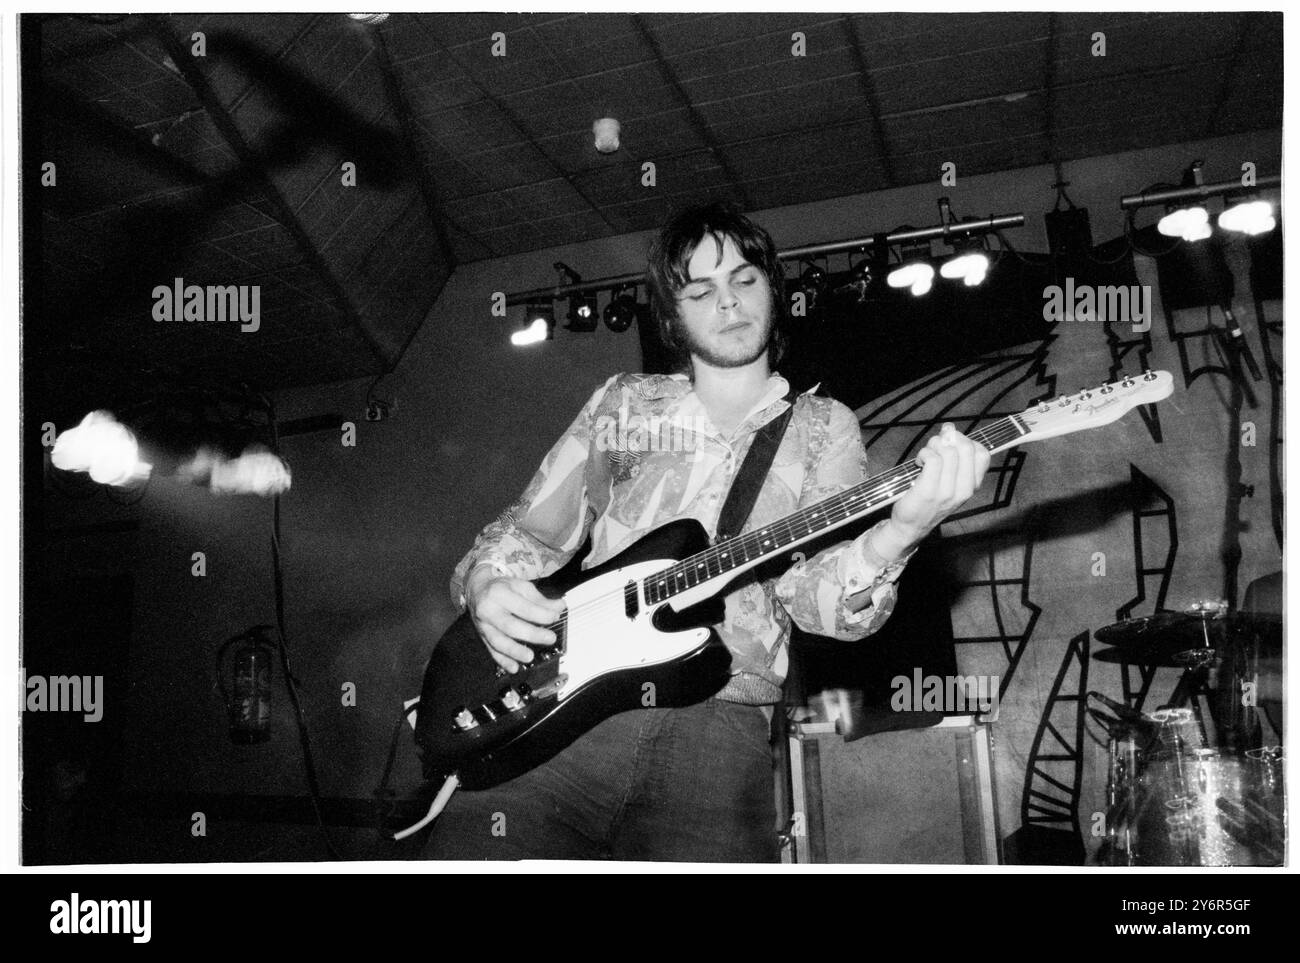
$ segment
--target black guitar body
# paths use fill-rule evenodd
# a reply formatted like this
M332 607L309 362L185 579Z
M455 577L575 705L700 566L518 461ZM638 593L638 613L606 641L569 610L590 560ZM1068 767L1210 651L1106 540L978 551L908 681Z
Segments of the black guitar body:
M561 699L547 689L556 687L563 653L576 641L568 636L582 630L581 618L571 612L554 647L536 647L534 661L512 675L500 670L466 612L440 638L426 667L414 733L426 778L440 780L455 773L462 788L488 788L515 777L546 761L601 721L617 713L646 706L671 707L695 704L716 693L729 678L730 653L712 628L701 642L671 662L610 671L586 682ZM558 598L617 569L657 560L678 561L709 547L708 537L699 522L686 518L658 528L601 565L557 581L554 576L534 583L545 596ZM723 619L723 600L714 598L677 613L665 603L654 609L648 620L660 634L713 626ZM618 645L618 638L601 638L596 644ZM647 632L646 614L642 611L638 631ZM620 577L608 576L616 587L622 584Z

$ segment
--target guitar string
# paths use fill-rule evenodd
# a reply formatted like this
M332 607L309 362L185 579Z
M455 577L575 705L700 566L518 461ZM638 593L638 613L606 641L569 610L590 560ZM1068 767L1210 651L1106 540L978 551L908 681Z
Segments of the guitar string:
M904 494L919 473L919 467L914 459L909 464L888 470L836 496L797 512L759 531L763 535L780 526L788 527L793 519L806 513L810 519L822 514L821 507L832 501L850 502L859 501L864 503L856 508L843 509L846 516L833 524L823 526L823 531L830 531L844 523L855 514L864 514ZM1029 433L1020 419L1032 410L1028 409L1022 413L1005 417L971 434L970 438L995 451ZM663 586L668 582L665 573L680 568L684 579L688 562L695 562L697 572L699 558L721 550L722 546L739 542L756 534L751 532L734 538L681 561L659 573L636 581L646 590L655 579ZM543 626L557 632L566 628L569 615L586 612L623 596L626 585L565 611L556 621ZM1097 389L1101 394L1118 383L1126 395L1130 393L1137 376L1127 376L1122 383L1116 382ZM656 605L699 584L669 593L652 603ZM814 535L812 527L805 522L806 533L797 536L790 530L795 539ZM765 555L774 555L781 545L758 553L759 560ZM1156 372L1144 372L1143 381L1156 381ZM707 567L705 581L726 574L720 569L716 576L709 575ZM1060 402L1076 402L1079 398L1062 396ZM1045 399L1034 410L1040 411L1051 402ZM610 624L620 624L621 620L613 616Z
M783 529L790 538L786 543L810 534L812 526L804 522L805 531L797 534L789 524L801 516L811 519L821 515L837 524L822 526L824 530L830 530L854 514L870 512L872 502L885 502L904 493L921 470L914 460L907 464L890 469L847 490L754 532L747 533L692 556L641 580L648 588L651 583L666 583L670 573L680 570L682 579L691 568L698 569L701 558L719 560L727 554L722 546L747 541L754 543L754 556L769 554L755 536ZM995 447L1021 435L1008 417L970 436L987 447ZM576 606L545 627L557 630L563 627L570 613L578 613L592 606L606 604L614 597L623 597L624 585L602 597ZM688 586L655 599L656 604L695 586ZM749 549L744 549L746 556L744 564L749 561ZM720 569L715 575L724 574Z
M701 558L708 557L718 561L727 554L722 548L780 528L787 529L791 541L815 533L805 521L805 531L796 535L790 524L801 515L811 519L823 514L828 521L841 514L845 518L860 513L868 513L874 505L886 502L905 493L921 470L914 459L908 463L889 469L815 505L800 510L762 529L741 535L682 560L672 566L638 581L649 589L651 583L667 583L667 573L680 569L684 579L688 563L697 570ZM995 448L1022 435L1011 415L968 436L988 448ZM542 626L557 633L566 627L570 615L584 612L608 604L614 599L623 599L625 584L601 596L568 609L556 621ZM689 586L654 600L658 604L694 586ZM822 531L829 531L843 523L841 519L834 524L822 526ZM843 503L834 513L826 507L832 502ZM755 555L774 553L776 549L763 549ZM707 574L706 579L717 576ZM715 575L726 574L720 570ZM761 542L754 548L761 549Z
M646 583L665 587L671 579L685 579L688 572L704 569L707 579L723 574L722 560L743 551L745 558L740 564L750 562L751 547L759 557L772 550L763 547L770 542L790 542L815 533L820 517L850 516L863 511L863 503L875 500L881 485L872 483L879 480L887 487L909 484L920 474L920 467L913 461L903 466L899 466L813 506L802 509L773 523L697 553L646 579ZM1013 426L1009 429L1013 434L991 431L977 432L971 439L995 448L1001 443L997 436L1002 435L1006 440L1021 435ZM686 585L653 600L656 604L694 586ZM708 567L714 562L719 570L715 573ZM1007 428L996 422L995 427Z

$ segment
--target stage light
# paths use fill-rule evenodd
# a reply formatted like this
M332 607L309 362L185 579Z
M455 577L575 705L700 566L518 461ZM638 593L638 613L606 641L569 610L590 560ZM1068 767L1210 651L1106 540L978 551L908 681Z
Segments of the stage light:
M252 494L264 497L283 493L291 488L291 471L281 458L261 445L252 445L233 458L227 458L220 452L207 446L201 447L191 459L181 464L176 473L178 478L195 483L206 483L213 492L219 494Z
M797 286L797 290L804 293L806 301L806 309L810 310L816 306L818 299L824 292L827 280L826 273L820 266L810 263L800 277Z
M549 328L544 321L537 319L527 327L511 335L511 343L516 346L523 346L541 342L547 340L549 336Z
M138 444L133 434L107 411L94 411L85 416L78 426L62 433L57 438L51 453L52 463L61 470L86 472L97 483L123 487L148 478L153 466L140 461Z
M636 318L636 309L635 288L617 294L611 299L604 312L604 320L606 325L612 332L621 333L627 330L632 325Z
M377 25L384 22L389 18L390 14L384 13L352 13L347 15L352 19L370 25Z
M910 288L912 296L922 296L931 290L935 271L933 266L924 262L912 262L896 268L889 274L887 282L890 287L897 288Z
M524 346L551 339L553 335L554 322L554 306L550 304L530 304L527 308L524 320L520 330L511 334L511 343L516 346Z
M981 251L961 253L945 262L940 269L940 275L948 279L962 279L966 286L976 286L983 282L986 278L989 266L989 258Z
M1218 224L1222 229L1254 236L1272 231L1276 226L1272 204L1262 200L1241 200L1231 204L1219 215Z
M1203 240L1211 236L1212 230L1209 224L1208 213L1202 205L1172 210L1159 220L1157 228L1160 234L1171 237L1178 237L1187 242Z
M573 331L586 333L594 331L598 325L600 315L597 300L597 294L593 291L572 296L569 300L566 329Z

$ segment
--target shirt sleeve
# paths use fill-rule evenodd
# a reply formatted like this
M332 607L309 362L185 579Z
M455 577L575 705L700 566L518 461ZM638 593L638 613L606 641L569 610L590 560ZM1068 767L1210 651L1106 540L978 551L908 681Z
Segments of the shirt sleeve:
M896 580L914 551L891 563L875 553L871 539L874 532L888 522L882 521L855 540L846 540L792 566L776 582L776 594L796 624L806 632L848 641L860 639L878 630L890 616L896 600ZM804 487L799 508L810 506L867 479L867 458L856 416L844 404L832 403L824 450L816 465L812 482Z
M481 531L470 550L455 567L450 586L452 599L462 610L465 605L464 586L472 569L486 564L501 574L530 580L543 577L562 567L580 547L593 521L585 480L594 413L603 396L619 376L615 375L597 389L566 431L552 447L518 500Z

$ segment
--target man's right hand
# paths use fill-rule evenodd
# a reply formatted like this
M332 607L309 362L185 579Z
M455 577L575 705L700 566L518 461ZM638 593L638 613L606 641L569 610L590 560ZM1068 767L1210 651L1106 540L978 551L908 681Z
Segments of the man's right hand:
M564 601L546 598L530 581L504 576L485 566L474 570L467 583L465 592L468 612L494 660L509 673L517 672L521 663L530 663L534 656L532 649L522 643L547 646L555 644L557 635L545 626L556 621L565 611Z

